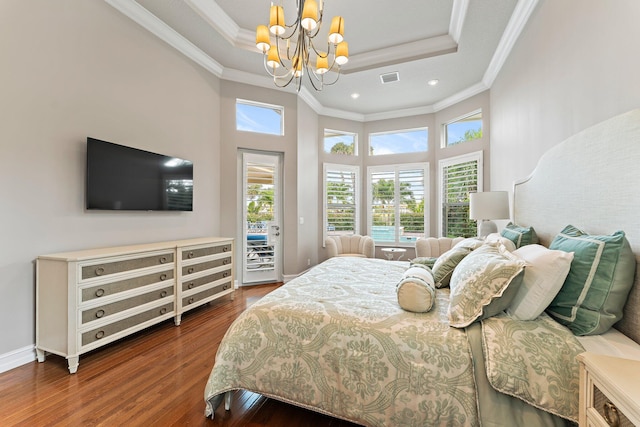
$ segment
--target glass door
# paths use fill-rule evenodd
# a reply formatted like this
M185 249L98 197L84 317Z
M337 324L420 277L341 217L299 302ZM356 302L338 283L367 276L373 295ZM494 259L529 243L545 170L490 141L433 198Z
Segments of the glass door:
M276 282L281 281L282 252L281 247L282 232L281 219L281 183L280 179L281 155L277 154L248 152L242 152L242 177L243 229L242 284Z

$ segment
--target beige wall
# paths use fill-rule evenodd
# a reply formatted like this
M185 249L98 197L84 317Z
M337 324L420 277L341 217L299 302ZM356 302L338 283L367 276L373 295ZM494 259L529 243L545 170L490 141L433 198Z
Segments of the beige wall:
M218 234L220 230L219 177L220 148L219 135L220 100L218 79L198 66L102 1L70 0L3 0L0 4L0 51L3 55L0 70L0 142L2 197L0 208L0 326L0 355L34 344L35 303L34 261L39 254L96 247L158 241ZM149 212L85 212L84 204L86 136L194 160L194 211L189 213Z
M493 189L511 190L513 181L530 175L543 152L567 137L589 126L613 116L640 106L640 80L637 73L640 68L640 25L640 2L633 0L602 1L598 0L541 0L494 83L491 89L491 155L493 163L491 174Z

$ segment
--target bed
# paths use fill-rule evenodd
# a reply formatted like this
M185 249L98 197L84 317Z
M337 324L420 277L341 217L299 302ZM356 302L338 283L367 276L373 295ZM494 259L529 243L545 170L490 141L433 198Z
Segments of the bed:
M623 229L631 252L631 293L624 293L624 316L611 329L580 338L568 327L544 311L533 320L520 320L501 310L488 314L483 302L478 321L455 318L454 302L459 301L458 284L468 282L471 254L454 269L451 287L442 287L433 293L433 308L421 314L400 308L395 286L404 279L410 263L372 259L331 258L268 295L245 311L229 328L219 348L205 391L205 416L212 416L225 398L229 399L233 390L243 389L367 426L409 425L558 426L577 422L579 377L576 355L586 350L639 359L640 349L640 293L636 266L640 252L640 198L632 184L640 181L640 110L635 110L593 126L555 146L543 156L531 177L514 184L512 221L520 228L533 227L542 246L560 245L568 223L593 235L608 235ZM495 251L485 245L471 252L477 266L483 253ZM500 289L492 301L499 301L511 285ZM523 276L513 271L508 280Z

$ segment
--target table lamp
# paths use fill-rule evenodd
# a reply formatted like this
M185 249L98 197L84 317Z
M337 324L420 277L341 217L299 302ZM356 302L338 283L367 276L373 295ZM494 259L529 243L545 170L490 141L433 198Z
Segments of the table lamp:
M485 237L489 234L497 232L497 225L491 220L498 219L509 219L509 204L507 191L493 191L489 192L478 192L469 194L470 200L469 207L470 205L469 216L470 219L479 221L478 231L480 237Z

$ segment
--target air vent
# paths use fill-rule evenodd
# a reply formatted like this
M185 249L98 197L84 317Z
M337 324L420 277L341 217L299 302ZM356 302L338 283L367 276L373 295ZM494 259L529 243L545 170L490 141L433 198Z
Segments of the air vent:
M397 72L390 72L392 73L381 74L380 77L382 84L385 84L394 82L399 81L399 73Z

